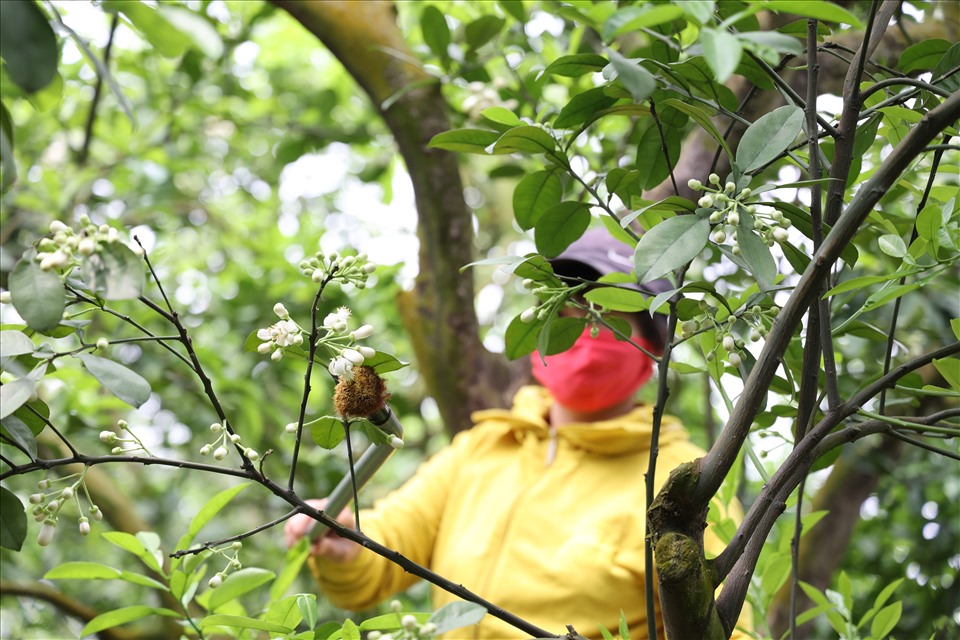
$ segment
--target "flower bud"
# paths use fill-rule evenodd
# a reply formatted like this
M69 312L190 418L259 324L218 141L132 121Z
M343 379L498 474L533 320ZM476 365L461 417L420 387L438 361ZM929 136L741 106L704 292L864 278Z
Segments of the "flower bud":
M279 302L274 305L273 310L276 315L281 319L285 319L289 318L289 313L285 307L282 303Z
M30 495L29 499L30 503L35 504L41 504L44 500L45 496L41 493L35 493Z
M271 342L266 342L261 344L257 348L257 352L263 355L265 355L272 352L274 348L274 344Z
M731 182L727 182L725 185L724 190L727 193L732 193L735 191L736 187L735 183Z
M407 629L414 629L417 625L417 621L414 615L406 614L401 619L401 626Z
M402 603L398 600L395 599L390 602L390 608L392 612L399 613L402 609Z
M532 307L523 311L520 316L521 322L525 323L529 323L533 321L536 317L537 311L536 307Z
M735 349L736 345L735 340L732 335L727 335L723 338L722 342L724 349L731 352Z
M102 521L103 517L103 513L97 505L92 505L89 512L90 512L92 518L96 521Z
M719 176L715 173L711 173L710 175L709 173L708 179L711 184L719 185L720 184L720 180Z
M112 444L117 440L117 435L113 431L105 430L100 432L99 439L103 442L107 444Z
M731 212L727 217L727 223L733 226L738 226L740 222L739 214L735 212Z
M109 341L106 337L102 337L97 340L96 345L97 349L102 350L109 348Z
M8 304L12 302L12 295L10 291L4 291L0 293L0 303Z
M690 320L682 323L681 326L681 334L685 336L691 335L697 331L699 327L698 322Z
M321 282L325 278L325 274L323 270L317 269L310 276L312 281L316 283Z
M751 341L756 342L760 340L761 339L761 335L758 329L754 328L753 328L750 333L750 337Z
M734 352L728 355L728 361L731 366L735 368L739 368L741 366L742 362L741 356L738 353Z
M219 573L214 576L208 581L208 587L211 589L215 589L219 587L222 583L223 579Z
M295 434L298 429L298 423L292 422L286 425L284 429L286 433L291 434Z
M85 517L81 517L79 520L79 531L82 536L86 536L90 534L91 528L88 519Z
M49 226L49 230L51 233L66 232L68 228L66 224L61 221L57 220L52 220Z
M713 224L719 223L723 216L722 211L716 210L710 214L709 218L709 222Z
M206 456L210 454L212 448L210 444L206 444L201 447L200 452L201 456Z
M72 498L74 494L74 491L72 487L67 487L62 490L60 495L61 499L66 500Z
M368 338L373 335L374 331L374 327L370 324L366 324L351 332L350 337L355 340L360 340Z
M120 455L124 452L123 448L118 446L111 449L111 454L114 455Z
M420 629L421 637L427 637L432 635L437 632L437 628L434 623L426 622Z
M251 448L245 450L245 454L251 461L255 461L259 460L260 456L258 452Z
M235 444L240 442L242 437L238 434L231 434L230 437L230 441Z
M781 227L777 227L773 232L773 236L776 241L782 243L787 241L789 237L787 230Z
M362 356L366 359L373 358L376 354L376 350L370 347L366 346L360 346L356 348Z
M369 262L363 265L362 270L366 275L372 274L376 269L378 265Z
M277 362L281 360L283 356L283 350L281 349L276 349L270 356L272 361Z
M79 241L77 249L81 255L88 256L94 253L96 249L96 242L93 238L85 237Z
M700 181L695 179L688 180L688 187L692 190L696 191L700 191L703 186Z
M348 348L343 350L342 357L349 361L354 365L361 365L364 360L364 356L359 352L353 349Z
M698 205L703 208L709 208L713 206L714 200L711 195L705 195L698 200Z
M37 538L37 544L42 547L48 546L54 537L55 529L55 521L47 519L43 524Z
M127 429L128 425L128 422L122 419L121 419L117 421L117 426L122 429Z
M726 233L722 229L718 229L712 236L714 242L718 244L724 243L726 239Z
M749 188L744 188L740 193L740 197L743 198L747 198L751 196L753 191Z
M226 447L221 445L214 451L213 455L216 460L221 460L225 458L229 453Z
M592 324L590 328L590 335L592 339L594 339L598 337L600 332L599 326L596 324Z

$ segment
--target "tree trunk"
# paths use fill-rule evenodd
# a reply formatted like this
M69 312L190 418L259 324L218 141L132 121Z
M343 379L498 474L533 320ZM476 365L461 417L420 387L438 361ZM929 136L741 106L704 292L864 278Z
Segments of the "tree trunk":
M502 359L487 352L480 341L474 305L474 286L470 275L459 270L473 259L472 214L464 201L457 159L451 152L427 148L431 137L451 128L438 81L411 60L416 60L397 25L394 3L377 1L353 2L333 0L322 2L300 2L293 0L274 0L328 47L368 95L391 130L412 180L418 209L419 267L415 290L400 295L400 309L428 392L436 401L449 434L469 427L472 410L503 405L510 377Z

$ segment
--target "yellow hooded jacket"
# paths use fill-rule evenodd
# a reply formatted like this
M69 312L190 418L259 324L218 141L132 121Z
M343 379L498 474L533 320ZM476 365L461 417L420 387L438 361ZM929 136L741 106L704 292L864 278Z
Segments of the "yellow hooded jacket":
M456 436L450 446L425 463L405 485L360 514L364 534L543 629L562 635L570 623L582 636L600 638L599 624L616 633L621 611L625 612L633 640L646 637L644 537L644 474L647 470L653 408L643 405L613 420L549 429L545 418L552 399L542 387L524 387L515 395L513 411L489 410L474 413L475 427ZM310 566L322 591L340 608L362 610L409 586L417 579L375 553L363 549L355 560L343 565L311 557ZM656 476L658 488L674 467L705 454L688 440L686 432L675 419L663 419ZM488 614L478 626L452 631L444 638L505 640L527 636ZM457 597L433 586L433 604L436 609ZM708 532L706 547L723 548ZM663 638L662 623L658 618L659 638Z

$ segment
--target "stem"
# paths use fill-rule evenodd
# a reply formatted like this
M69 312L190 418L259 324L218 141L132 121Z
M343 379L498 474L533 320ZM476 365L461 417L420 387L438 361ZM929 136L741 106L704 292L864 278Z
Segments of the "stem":
M670 157L661 122L657 115L654 101L652 97L650 99L650 108L651 116L657 128L661 143L661 149L668 168L671 182L673 186L675 195L680 195L676 180L674 173L674 164Z
M355 528L359 531L361 530L360 523L360 513L358 495L358 491L352 447L352 440L350 430L350 420L344 420L345 439L346 443L349 471L353 495L355 523ZM334 514L336 517L338 514Z
M658 363L658 385L657 398L652 417L652 429L648 465L645 475L645 514L650 512L655 493L655 480L656 464L659 451L659 437L662 421L670 391L668 384L669 363L674 342L669 338L676 333L677 315L676 307L682 295L678 292L669 299L670 313L668 317L667 340L661 357ZM657 632L655 604L657 600L654 591L654 565L653 542L648 526L648 534L645 540L645 590L648 636L649 640L657 640ZM689 265L680 268L677 273L678 288L682 286L686 271Z
M85 165L88 159L90 145L92 141L94 125L96 120L97 110L102 91L103 79L102 75L98 74L85 127L84 140L77 158L77 164L81 167ZM109 29L108 39L106 43L102 61L105 68L109 65L114 37L119 21L119 13L114 13Z
M228 543L245 539L284 522L296 514L300 513L299 509L295 509L271 521L246 532L229 537L214 541L207 542L199 546L184 550L180 550L173 553L169 554L171 558L179 558L188 555L198 554L206 550Z

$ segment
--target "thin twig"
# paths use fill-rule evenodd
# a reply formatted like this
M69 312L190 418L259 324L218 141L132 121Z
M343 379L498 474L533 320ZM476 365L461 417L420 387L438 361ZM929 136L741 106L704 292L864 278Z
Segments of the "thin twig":
M78 154L77 163L81 167L85 165L88 159L90 146L93 136L94 125L95 123L104 80L102 75L98 74L85 127L84 138L82 146ZM109 29L108 38L104 50L102 63L106 67L109 65L114 37L119 21L119 11L113 14Z
M198 554L206 550L228 543L245 539L284 522L293 516L301 513L300 509L295 508L282 516L243 533L218 540L210 541L196 547L188 549L175 551L168 556L172 558L179 558L188 555Z

